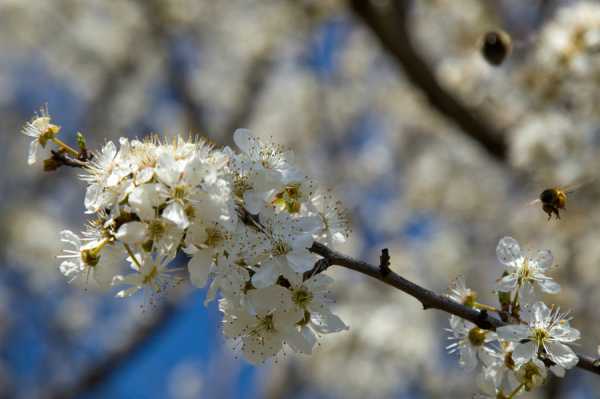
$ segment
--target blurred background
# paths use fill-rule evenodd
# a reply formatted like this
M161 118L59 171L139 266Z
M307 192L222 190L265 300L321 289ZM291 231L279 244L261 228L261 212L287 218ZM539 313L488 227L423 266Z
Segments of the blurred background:
M200 134L220 145L231 145L234 128L244 127L293 149L307 172L335 191L353 215L353 235L339 251L376 263L381 247L389 247L394 271L440 293L446 291L449 282L462 273L485 301L494 301L491 290L501 270L494 253L499 238L511 234L529 250L551 248L560 267L553 274L563 287L561 294L547 300L573 312L574 326L584 332L579 351L594 355L600 339L600 219L600 180L589 183L574 193L560 221L548 221L540 208L526 205L545 188L593 179L600 171L600 2L537 0L371 0L231 0L225 1L167 0L0 0L0 317L0 398L21 398L469 398L476 392L475 377L458 369L456 357L445 353L447 314L422 310L417 300L353 273L335 269L337 311L351 329L323 340L313 357L283 356L274 364L254 367L237 357L221 337L217 305L202 306L205 292L183 287L152 308L140 309L141 296L123 300L68 285L58 271L59 230L82 228L84 186L73 169L43 174L40 163L29 169L26 164L28 140L18 133L23 123L46 102L64 140L74 144L77 130L86 135L90 149L120 137L142 137L155 131L166 136ZM600 377L575 369L564 380L554 379L526 398L599 398ZM512 52L500 66L491 66L478 51L484 33L503 28L512 38Z

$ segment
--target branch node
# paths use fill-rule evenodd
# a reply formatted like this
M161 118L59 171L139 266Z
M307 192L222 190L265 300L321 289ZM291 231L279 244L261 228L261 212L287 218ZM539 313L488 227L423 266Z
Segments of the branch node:
M317 261L312 269L308 271L303 274L303 280L305 281L314 276L320 273L325 271L328 267L332 265L331 260L328 258L322 258Z
M390 259L389 252L388 248L384 248L381 252L380 259L380 263L379 268L380 272L383 277L387 276L391 271L390 266Z
M478 322L477 324L480 328L484 329L489 330L493 328L492 324L489 322L488 317L488 313L486 309L481 309L483 310L480 310L478 315L477 318Z

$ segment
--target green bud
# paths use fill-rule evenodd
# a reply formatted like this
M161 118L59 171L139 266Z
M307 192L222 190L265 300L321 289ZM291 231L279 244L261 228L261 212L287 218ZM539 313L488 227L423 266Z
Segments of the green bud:
M499 303L503 306L501 307L509 306L511 302L511 296L510 292L498 292L498 297Z
M86 140L82 133L78 132L77 131L76 138L77 144L81 150L86 150Z

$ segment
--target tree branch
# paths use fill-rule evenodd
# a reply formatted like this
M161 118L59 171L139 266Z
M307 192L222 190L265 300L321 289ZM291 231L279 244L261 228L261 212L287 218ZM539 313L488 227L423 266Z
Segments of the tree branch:
M323 257L328 265L338 265L372 277L406 293L420 301L424 309L437 309L470 321L484 329L494 330L499 327L509 324L495 317L491 316L485 311L481 311L461 304L444 295L439 294L418 285L404 278L392 271L382 273L380 267L340 254L320 243L314 242L310 251ZM589 356L577 353L579 360L577 367L600 375L600 365L594 365L595 359Z
M508 153L503 131L496 128L479 115L478 111L470 108L444 89L435 76L433 72L415 48L408 27L408 13L411 0L393 0L384 5L377 5L377 2L364 0L351 0L350 4L354 13L372 32L379 41L384 50L388 52L396 63L405 73L413 85L422 90L430 104L441 114L460 128L462 132L481 145L494 159L504 162Z
M154 310L156 314L153 319L137 328L126 341L107 354L104 358L85 371L72 386L64 387L60 387L54 390L50 389L46 390L47 394L44 397L48 399L74 399L93 391L100 386L113 375L119 371L129 361L144 349L154 336L165 329L176 314L175 304L171 302L166 302L158 309Z

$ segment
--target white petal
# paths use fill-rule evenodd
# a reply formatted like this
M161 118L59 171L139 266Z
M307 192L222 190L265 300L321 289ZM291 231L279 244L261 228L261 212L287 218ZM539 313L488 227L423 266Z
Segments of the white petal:
M188 270L190 274L190 281L196 286L200 288L204 287L208 279L209 274L212 263L211 251L207 250L201 250L196 252L188 264Z
M532 307L533 321L536 325L547 325L550 319L551 313L550 309L543 302L539 301L534 303Z
M147 228L145 224L137 221L133 221L122 225L119 229L115 235L115 237L121 240L127 244L140 244L147 240Z
M84 201L85 208L89 211L95 211L98 209L100 201L100 197L102 193L103 189L101 185L97 184L92 184L86 189L86 193Z
M102 289L108 289L112 285L112 281L119 271L121 265L124 258L122 252L112 245L110 245L101 250L99 262L93 268L93 275L94 279Z
M518 344L515 349L512 353L512 358L517 366L523 365L536 356L537 349L537 345L533 341L529 341L529 342Z
M162 217L172 222L182 229L186 229L189 225L189 221L181 204L177 202L173 202L168 205L163 212Z
M286 288L278 285L274 285L266 288L257 289L249 291L247 297L249 302L257 314L265 314L276 309L290 309L292 304L289 292ZM299 320L303 315L295 315L296 319L294 321ZM276 317L279 317L281 312L277 312Z
M292 330L285 335L285 341L296 353L311 354L312 350L316 342L316 338L310 329L305 327L301 330L305 331L309 331L305 334L297 331L296 329Z
M28 155L28 165L32 165L36 162L38 158L40 158L43 151L42 147L37 140L35 140L30 143Z
M497 283L497 287L499 291L504 292L511 292L516 286L518 281L518 277L516 273L512 273L505 276Z
M505 237L500 240L496 250L497 256L500 262L505 265L509 265L517 261L522 258L521 250L519 245L517 241L511 237Z
M554 365L550 367L550 369L556 376L560 378L564 378L566 371L564 368L559 366Z
M472 371L477 365L477 358L475 349L471 345L467 345L460 348L460 352L459 365L467 371Z
M270 286L274 284L279 276L279 271L271 261L262 265L258 271L252 276L252 284L257 288L262 288Z
M168 153L164 153L159 156L158 165L155 171L156 175L158 176L159 180L168 186L171 187L175 186L179 180L179 168L176 161L172 155Z
M307 249L302 251L294 251L290 253L286 256L290 266L293 270L299 273L302 273L312 269L314 265L314 257Z
M248 211L252 214L259 214L263 209L265 205L264 193L257 192L253 191L246 191L244 194L244 205Z
M327 289L335 280L331 277L322 273L321 273L312 277L303 284L313 292L323 291Z
M128 201L129 204L140 217L144 220L148 220L153 219L156 215L154 208L159 206L161 202L159 194L159 184L144 184L137 187L129 194Z
M573 342L580 339L580 332L576 329L564 324L558 324L551 328L549 332L551 336L559 341L566 342Z
M548 269L553 265L554 259L552 254L550 250L539 250L535 255L530 261L534 264L534 268L535 267L542 271L546 271Z
M569 369L573 367L577 364L579 360L577 356L571 348L563 344L558 342L554 342L546 341L544 343L544 347L551 360L555 362L558 365L566 369Z
M527 339L530 335L530 327L525 325L510 325L506 326L500 327L496 329L497 336L504 340L515 342L518 342L523 339Z
M249 129L238 128L240 129L235 130L233 140L234 138L234 142L241 151L245 153L249 153L255 141Z
M81 241L79 237L76 234L69 230L64 230L60 232L61 242L67 243L71 244L74 248L74 249L79 250L79 249L81 245Z
M60 264L59 268L60 272L66 277L67 277L67 281L70 283L78 277L82 271L80 265L70 261L64 261Z
M343 331L348 330L348 326L336 315L327 309L323 308L317 313L311 313L311 320L313 327L317 332L325 334Z
M154 174L154 169L150 167L146 167L138 172L135 178L135 183L137 184L141 184L149 182L152 178Z
M138 286L134 286L127 289L119 291L115 296L121 298L129 297L130 296L137 292L141 288Z
M550 294L555 294L559 293L561 288L559 284L552 280L552 279L548 278L540 281L538 281L538 284L542 290L543 291Z

